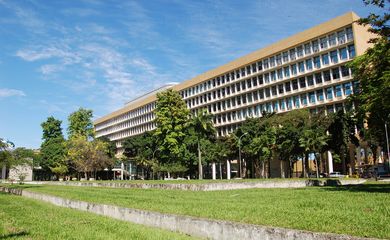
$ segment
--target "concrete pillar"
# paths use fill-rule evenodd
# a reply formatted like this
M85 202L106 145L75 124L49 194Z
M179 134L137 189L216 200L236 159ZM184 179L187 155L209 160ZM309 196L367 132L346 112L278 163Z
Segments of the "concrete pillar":
M212 179L215 180L216 180L216 165L213 161L212 166Z
M124 164L125 163L121 162L121 180L124 180Z
M329 151L327 151L328 163L328 172L331 173L333 172L333 160L332 153Z
M227 171L226 169L227 173L227 178L228 180L231 179L231 172L230 161L228 160L226 161Z
M2 169L2 173L1 177L2 175L1 179L4 179L2 180L6 179L6 166L3 166Z

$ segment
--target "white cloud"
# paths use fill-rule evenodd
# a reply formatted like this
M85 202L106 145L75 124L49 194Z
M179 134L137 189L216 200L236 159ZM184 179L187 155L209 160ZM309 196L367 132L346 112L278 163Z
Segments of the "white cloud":
M15 96L26 96L26 95L23 91L15 89L2 88L1 90L0 88L0 98L10 97Z

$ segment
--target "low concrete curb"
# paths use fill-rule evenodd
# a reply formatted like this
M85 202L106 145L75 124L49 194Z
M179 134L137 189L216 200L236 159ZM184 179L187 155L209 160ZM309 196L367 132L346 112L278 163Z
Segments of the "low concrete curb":
M243 224L225 221L212 220L171 214L165 214L156 212L133 209L103 204L97 204L74 200L66 199L54 196L20 190L22 189L9 189L4 187L0 187L0 191L11 193L34 199L51 203L55 205L89 212L139 224L155 227L186 234L196 237L220 240L242 239L253 240L263 239L270 240L309 240L313 239L320 240L367 240L367 238L362 238L345 235L332 234L328 233L319 233L307 231L270 227L247 224Z
M122 183L118 182L33 182L36 184L60 185L69 186L92 187L102 187L121 188L160 189L179 190L202 191L229 190L239 189L262 188L300 188L310 186L326 185L328 181L333 182L332 186L333 185L341 185L360 184L366 181L362 179L348 179L342 180L337 179L333 180L287 180L271 181L247 182L205 183L198 184L176 183L157 184L155 183L132 183L126 182Z

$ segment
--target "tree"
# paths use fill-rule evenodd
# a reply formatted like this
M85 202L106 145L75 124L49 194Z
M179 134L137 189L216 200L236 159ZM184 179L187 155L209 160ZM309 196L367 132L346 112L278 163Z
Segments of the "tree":
M5 140L2 138L0 138L0 166L2 169L2 178L5 178L6 169L7 167L9 168L14 164L13 157L11 153L11 151L14 146L14 145L11 141Z
M384 125L390 121L390 45L389 41L390 35L390 28L388 22L390 18L390 13L385 11L382 16L371 13L368 17L359 19L358 23L364 25L369 25L369 31L377 35L369 41L375 44L362 55L355 58L349 66L352 68L354 79L360 82L359 90L350 99L355 103L358 115L361 121L366 120L368 127L367 135L372 137L371 141L376 142L383 148L385 145ZM383 0L364 0L365 4L370 4L382 8L390 9L386 5L390 2Z
M75 136L83 136L87 138L93 138L94 136L94 130L92 120L91 120L93 116L92 111L93 110L89 110L82 108L78 108L80 109L70 114L68 118L69 124L68 130L68 134L69 138L71 138Z
M198 173L199 179L203 179L203 172L202 161L201 140L206 139L204 140L208 140L214 137L216 132L212 122L212 115L211 115L204 111L199 111L196 115L192 117L192 119L190 127L194 130L193 132L195 135L197 139L198 162Z
M84 176L87 180L88 175L96 177L96 172L102 170L107 167L111 167L114 163L114 160L108 156L108 144L100 140L89 141L83 136L74 136L67 141L68 156L75 166L77 171L84 173Z
M154 135L158 144L162 163L182 162L181 157L185 151L186 147L183 143L186 133L187 123L189 119L189 111L186 106L179 93L171 89L161 92L157 94L157 100L155 112L156 117L155 121L157 125Z
M66 158L66 149L65 140L63 136L62 131L61 125L62 121L58 120L51 116L45 122L41 123L42 130L43 132L42 137L43 141L41 145L41 166L45 171L49 171L55 174L58 178L62 176L68 172L68 168Z

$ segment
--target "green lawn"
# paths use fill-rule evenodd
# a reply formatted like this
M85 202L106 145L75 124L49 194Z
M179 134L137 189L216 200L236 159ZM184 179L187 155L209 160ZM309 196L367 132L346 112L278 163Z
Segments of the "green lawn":
M0 239L97 239L190 239L188 236L158 229L152 228L112 219L90 213L58 207L45 203L22 197L0 193Z
M24 186L30 191L40 192L68 198L92 202L109 204L133 208L151 210L161 212L178 214L256 224L326 232L342 233L351 235L384 238L390 238L390 184L378 184L374 183L357 186L331 187L312 187L296 189L254 189L223 191L199 192L172 190L146 189L125 189L57 186L46 185L42 186Z

